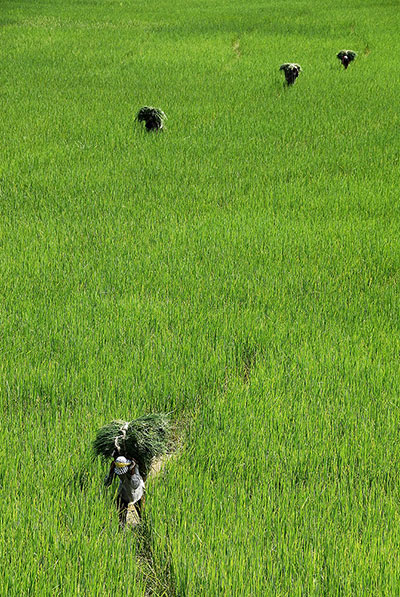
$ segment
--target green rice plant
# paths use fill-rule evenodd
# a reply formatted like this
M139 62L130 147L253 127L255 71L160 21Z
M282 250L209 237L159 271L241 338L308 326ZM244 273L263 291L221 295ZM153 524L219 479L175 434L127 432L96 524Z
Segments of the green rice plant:
M150 469L153 459L171 451L173 446L172 431L172 425L168 414L149 414L129 422L115 420L99 429L93 444L94 455L106 458L114 457L120 455L134 458L138 464L142 476L146 477Z
M1 3L2 107L0 174L0 434L0 490L3 510L0 525L0 595L68 597L106 595L211 597L228 595L244 597L398 595L400 583L399 467L400 347L399 305L400 219L398 199L399 95L395 77L400 46L395 2L378 2L362 0L345 13L338 4L312 0L272 1L267 6L235 0L149 2L5 0ZM105 462L88 454L97 429L113 420L173 411L173 421L185 419L185 445L156 477L147 477L144 546L133 533L119 533L113 496L99 482ZM132 135L133 118L147 100L174 112L174 131L165 138L154 134ZM284 56L297 57L308 76L284 93L274 80ZM357 47L360 68L340 77L331 62L338 48ZM232 52L232 38L240 39L241 59Z

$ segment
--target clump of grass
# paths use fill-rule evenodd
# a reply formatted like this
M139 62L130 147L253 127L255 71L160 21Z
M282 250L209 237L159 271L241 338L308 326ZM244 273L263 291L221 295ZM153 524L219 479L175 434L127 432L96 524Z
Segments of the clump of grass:
M163 129L164 122L167 118L165 113L161 109L153 107L147 106L143 106L139 111L135 119L139 122L144 122L147 131L157 131Z
M293 85L302 70L299 64L295 63L285 63L280 66L279 70L283 70L285 75L285 78L288 85Z
M150 469L153 459L171 451L173 444L173 427L169 415L161 413L145 415L130 422L115 420L99 429L93 444L94 456L100 456L104 459L121 455L135 459L138 464L141 475L146 477Z

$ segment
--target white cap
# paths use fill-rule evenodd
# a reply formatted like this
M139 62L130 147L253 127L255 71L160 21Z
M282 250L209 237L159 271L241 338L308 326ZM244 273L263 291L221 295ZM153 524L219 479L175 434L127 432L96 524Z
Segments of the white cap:
M128 472L129 467L132 463L132 462L123 456L117 457L114 463L115 465L114 470L117 475L122 475Z

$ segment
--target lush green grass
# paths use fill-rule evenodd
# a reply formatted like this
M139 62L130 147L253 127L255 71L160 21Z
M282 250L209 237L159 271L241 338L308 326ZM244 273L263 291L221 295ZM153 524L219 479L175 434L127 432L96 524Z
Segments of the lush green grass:
M0 15L2 125L0 131L1 415L0 481L2 504L0 594L5 595L214 595L396 595L400 586L399 539L399 297L399 203L398 3L361 0L348 7L325 1L203 2L176 0L169 2L3 2ZM144 536L118 533L112 498L100 488L105 472L90 460L90 446L97 428L115 418L130 420L148 411L173 411L187 426L184 444L157 482L149 483ZM133 121L141 105L157 105L169 115L166 133L148 136ZM304 71L291 89L284 88L279 65L287 60L300 63ZM345 72L334 55L343 47L356 50L359 58Z

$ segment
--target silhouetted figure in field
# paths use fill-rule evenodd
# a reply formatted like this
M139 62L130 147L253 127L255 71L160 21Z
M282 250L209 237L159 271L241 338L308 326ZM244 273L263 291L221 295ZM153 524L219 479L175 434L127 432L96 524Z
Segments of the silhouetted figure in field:
M164 112L160 109L148 106L143 106L139 111L135 119L139 122L145 122L145 127L148 132L153 131L158 131L163 129L164 121L167 118Z
M350 62L354 61L355 58L357 54L353 51L349 50L341 50L337 55L337 57L341 62L345 69L347 69Z
M293 63L285 63L281 65L279 70L283 70L284 72L285 78L288 85L293 85L302 70L299 64Z

